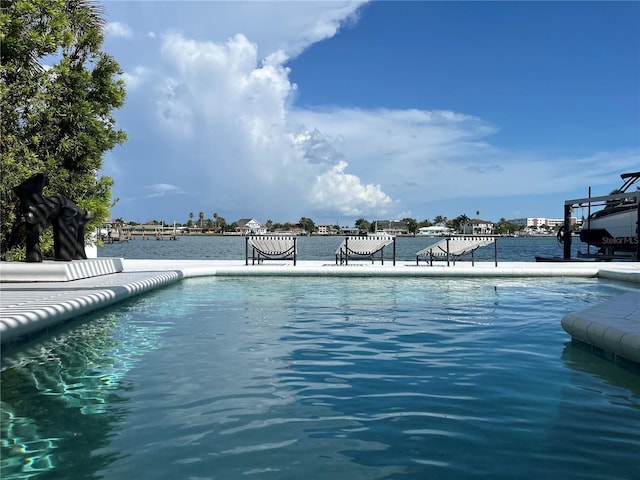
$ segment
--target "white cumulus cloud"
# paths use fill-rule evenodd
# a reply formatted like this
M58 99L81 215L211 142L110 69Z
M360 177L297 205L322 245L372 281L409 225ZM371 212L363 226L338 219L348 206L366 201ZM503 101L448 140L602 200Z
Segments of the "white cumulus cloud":
M368 184L364 185L357 176L345 173L347 163L341 160L336 166L318 176L316 182L313 186L311 192L313 201L328 210L334 210L343 216L354 217L374 213L385 216L389 212L393 202L391 198L382 191L379 185Z
M127 90L130 91L139 88L149 78L151 74L151 70L144 66L137 66L130 72L125 72L121 75L125 82Z
M121 22L110 22L106 24L106 34L110 36L128 38L132 37L133 35L132 29L126 24Z
M297 133L306 129L291 126L288 120L290 99L298 87L289 81L289 69L284 65L289 57L280 49L262 60L258 58L257 46L241 33L223 43L200 42L172 32L163 38L162 52L172 74L163 87L162 99L158 103L158 120L167 134L184 140L190 147L199 149L201 155L182 160L181 166L198 174L200 181L206 177L212 182L222 177L229 188L225 195L229 202L249 202L265 212L285 209L296 215L306 209L321 212L340 213L365 210L368 206L373 211L392 204L392 200L375 184L365 184L353 173L347 172L348 163L337 148L319 132L306 138ZM327 151L320 162L314 155L321 147ZM219 191L211 190L211 195L219 195Z
M137 196L140 184L153 184L145 190L154 201L136 203L136 209L158 212L218 211L231 219L252 216L259 220L294 221L305 215L324 222L350 216L399 218L437 211L460 199L563 192L592 180L594 186L613 171L637 170L637 154L632 151L614 151L577 158L555 156L551 153L510 150L493 140L503 132L484 118L456 111L403 108L328 106L306 108L295 104L298 91L306 88L293 82L290 69L294 59L314 44L334 37L346 25L357 20L363 1L336 0L329 2L188 2L179 10L173 2L112 2L125 18L135 18L135 31L152 32L134 42L111 42L126 69L127 102L118 119L131 138L117 153L116 188L130 189L129 199ZM112 37L134 35L125 23L111 22L106 29ZM171 193L182 193L179 206Z

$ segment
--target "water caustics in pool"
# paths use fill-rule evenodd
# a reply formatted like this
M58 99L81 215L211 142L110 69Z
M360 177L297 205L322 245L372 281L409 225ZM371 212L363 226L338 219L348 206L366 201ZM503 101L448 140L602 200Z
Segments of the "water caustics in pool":
M630 285L593 280L363 279L315 278L213 278L188 280L93 316L2 356L2 478L29 478L44 473L47 478L202 478L365 478L637 478L640 430L640 375L572 345L560 326L561 316L632 289Z

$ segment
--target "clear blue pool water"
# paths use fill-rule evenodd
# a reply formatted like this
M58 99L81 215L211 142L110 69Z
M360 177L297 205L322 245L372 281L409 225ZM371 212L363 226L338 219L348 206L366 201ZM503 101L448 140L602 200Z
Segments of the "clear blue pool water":
M159 479L329 479L541 479L638 479L640 451L640 374L573 346L559 324L562 316L634 289L633 285L589 279L542 279L282 278L204 278L187 280L84 318L20 347L3 352L1 386L2 415L1 472L2 480L23 478L98 479L148 478Z

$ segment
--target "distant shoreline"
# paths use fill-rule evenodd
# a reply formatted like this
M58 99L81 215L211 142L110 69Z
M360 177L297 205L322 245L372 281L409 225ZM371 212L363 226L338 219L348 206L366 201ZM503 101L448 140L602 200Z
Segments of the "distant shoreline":
M319 234L315 233L310 235L294 234L270 233L251 235L246 235L238 233L206 233L183 233L156 235L151 233L147 234L134 233L126 234L132 238L137 237L144 237L155 238L156 236L167 237L173 236L180 237L238 237L243 238L249 236L288 236L311 237L334 237L357 236L359 235L339 234ZM517 235L509 234L459 234L437 235L413 234L395 234L391 236L411 238L415 237L420 238L441 238L459 236L491 237L512 238L522 238L555 237L556 234ZM362 236L366 236L364 233Z

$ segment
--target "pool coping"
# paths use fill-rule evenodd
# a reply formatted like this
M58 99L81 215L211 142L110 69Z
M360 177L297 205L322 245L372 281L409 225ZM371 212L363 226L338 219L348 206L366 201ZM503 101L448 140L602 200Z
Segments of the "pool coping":
M573 341L581 342L597 349L595 353L605 356L611 356L613 361L616 356L640 365L640 294L636 292L629 292L613 298L607 301L564 316L561 321L562 328L571 335Z
M155 289L189 278L212 276L283 276L372 277L509 278L559 277L572 278L601 278L640 284L640 263L558 262L502 262L497 266L492 262L475 262L475 267L463 261L453 265L417 266L411 262L396 262L396 266L356 262L345 265L337 265L324 261L297 261L297 265L287 261L246 266L244 260L144 260L122 259L123 268L121 272L62 282L0 282L0 342L4 344L26 340L32 336L59 324ZM566 332L573 338L633 362L640 362L640 290L614 298L608 302L565 316L561 323ZM609 333L600 335L589 334L598 329Z

